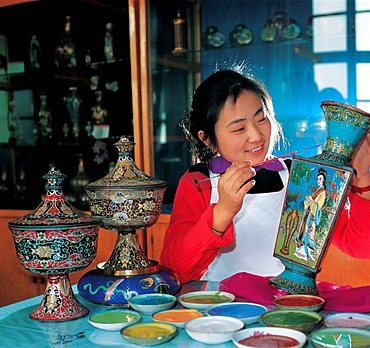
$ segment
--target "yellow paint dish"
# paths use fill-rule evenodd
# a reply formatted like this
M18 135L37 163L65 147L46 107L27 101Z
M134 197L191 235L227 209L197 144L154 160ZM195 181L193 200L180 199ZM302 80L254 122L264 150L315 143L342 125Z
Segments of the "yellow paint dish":
M154 322L169 323L175 325L180 328L184 328L185 323L190 320L204 316L198 310L192 309L179 309L177 310L170 310L166 311L158 312L152 315L152 318Z
M123 338L132 343L140 345L149 346L153 346L161 344L166 342L170 340L175 337L178 331L177 327L173 325L169 324L161 323L147 323L141 324L131 325L121 330L121 334Z

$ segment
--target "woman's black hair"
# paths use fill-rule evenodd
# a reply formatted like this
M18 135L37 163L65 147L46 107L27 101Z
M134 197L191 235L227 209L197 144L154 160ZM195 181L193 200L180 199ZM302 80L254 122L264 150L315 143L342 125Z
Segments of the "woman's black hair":
M283 135L282 130L275 118L275 114L271 98L264 85L253 76L239 72L231 68L216 71L201 83L196 90L193 97L191 109L185 114L180 124L187 138L193 146L193 150L194 160L206 162L217 154L217 140L215 134L215 125L218 120L220 112L228 99L230 98L235 102L242 92L246 90L255 92L260 98L266 115L269 119L271 123L271 130L270 153L278 141ZM199 130L204 132L204 138L200 139L198 135ZM208 141L209 146L205 145L204 141Z

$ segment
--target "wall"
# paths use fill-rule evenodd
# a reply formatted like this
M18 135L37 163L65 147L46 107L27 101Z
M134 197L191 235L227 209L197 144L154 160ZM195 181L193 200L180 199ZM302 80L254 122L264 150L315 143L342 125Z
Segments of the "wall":
M202 50L202 80L212 73L217 66L222 67L241 62L248 66L249 72L264 82L273 98L277 118L282 125L289 144L286 149L282 148L276 154L280 154L311 146L325 141L325 129L320 128L320 123L323 119L323 114L320 107L321 99L317 86L314 81L313 68L315 58L312 54L312 39L306 33L310 16L312 12L311 1L294 0L290 1L262 1L250 0L246 1L238 0L234 1L204 0L202 4L202 33L210 26L215 26L226 36L226 43L221 49ZM269 42L262 41L261 34L266 24L267 20L272 19L277 11L285 11L299 25L301 33L298 38L290 40ZM238 24L245 24L253 32L253 39L250 44L242 47L232 47L229 36ZM300 131L302 121L311 124L304 132ZM304 154L308 156L317 154L318 149Z

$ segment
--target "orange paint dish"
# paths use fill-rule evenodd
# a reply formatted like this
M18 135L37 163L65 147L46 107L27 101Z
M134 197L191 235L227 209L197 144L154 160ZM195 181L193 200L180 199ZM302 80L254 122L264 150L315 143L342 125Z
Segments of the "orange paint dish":
M184 328L185 323L190 320L204 316L198 310L192 309L181 309L175 310L177 309L173 310L170 310L158 312L152 315L152 317L153 321L158 322L172 324L178 327L179 328Z

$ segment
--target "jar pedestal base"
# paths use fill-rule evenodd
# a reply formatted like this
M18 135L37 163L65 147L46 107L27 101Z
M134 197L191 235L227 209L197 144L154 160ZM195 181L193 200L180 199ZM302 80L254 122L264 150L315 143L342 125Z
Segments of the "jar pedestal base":
M89 312L89 310L80 304L73 293L68 275L49 275L48 282L43 298L37 308L30 313L29 318L42 321L65 321L80 318L86 316Z

